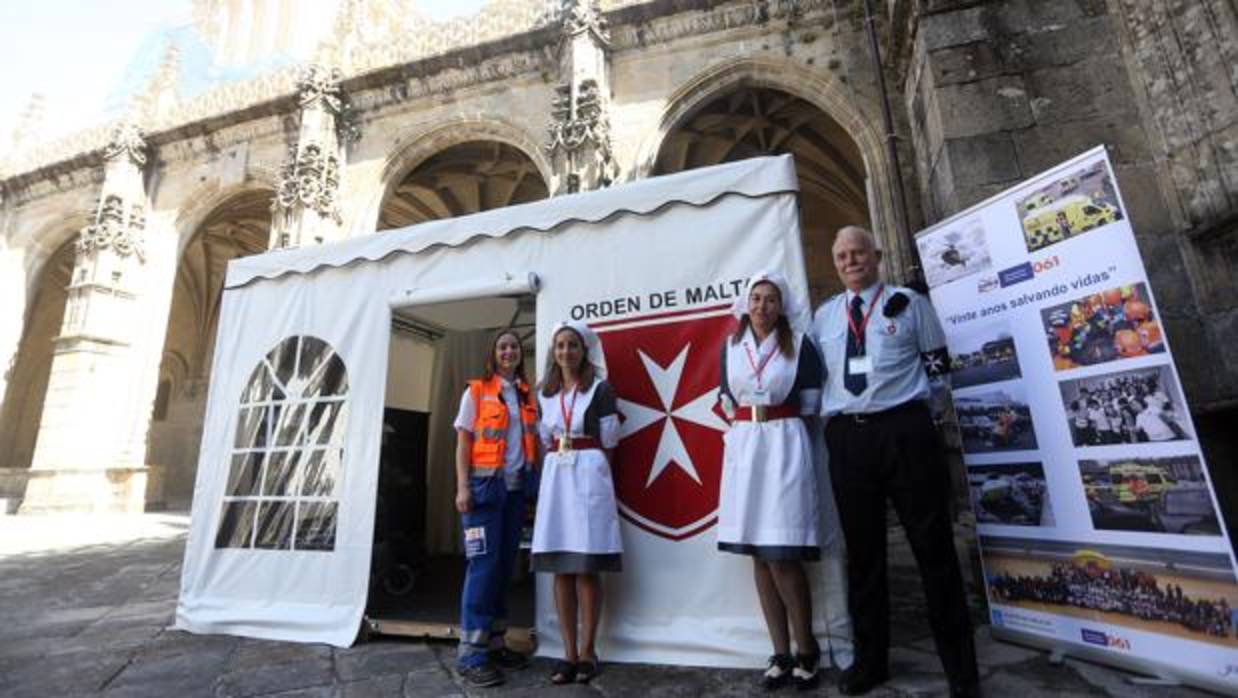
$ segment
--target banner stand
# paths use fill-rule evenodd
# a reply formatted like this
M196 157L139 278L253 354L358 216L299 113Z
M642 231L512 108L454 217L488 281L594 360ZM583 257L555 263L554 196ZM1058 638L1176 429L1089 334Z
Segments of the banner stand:
M951 355L951 388L994 637L1238 696L1238 569L1157 305L1106 150L1101 145L918 233L917 241L933 303L941 319Z

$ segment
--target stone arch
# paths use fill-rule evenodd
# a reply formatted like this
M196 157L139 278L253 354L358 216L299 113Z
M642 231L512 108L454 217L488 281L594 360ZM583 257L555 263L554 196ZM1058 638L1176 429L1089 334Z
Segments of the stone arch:
M430 126L422 125L408 129L395 139L396 144L405 143L386 158L380 171L375 193L367 203L365 210L354 219L362 222L366 225L354 235L385 228L381 220L383 208L397 188L413 172L442 153L456 147L472 143L494 143L501 144L527 158L533 167L533 171L544 185L551 181L552 167L537 139L522 128L499 116L487 114L458 119Z
M63 250L65 246L75 241L82 228L87 224L92 211L84 207L74 219L61 218L33 230L31 235L15 238L10 246L23 250L23 265L25 273L26 297L32 298L45 268L49 261ZM28 317L33 306L27 303L26 314Z
M176 505L187 503L191 495L206 403L206 397L227 262L234 258L264 252L269 247L273 190L251 182L219 190L212 187L202 192L177 218L178 257L158 382L167 382L166 397L161 403L164 419L152 422L148 433L146 462L165 467L165 498Z
M67 289L71 278L76 254L75 239L61 240L59 247L40 264L36 265L37 272L25 311L25 322L14 360L7 374L3 399L0 403L0 467L28 468L32 461L54 354L53 342L60 332L67 300Z
M232 188L206 200L203 204L212 206L205 213L186 220L197 222L192 229L181 228L177 267L170 318L178 311L178 300L191 303L195 314L195 325L203 334L199 340L212 343L226 265L231 259L265 251L269 247L271 220L270 208L275 191L252 185ZM177 354L188 363L188 378L209 368L209 351L202 355L186 347L178 347L165 343L165 354Z
M249 166L244 182L222 186L215 182L211 182L198 187L184 198L184 205L180 207L172 224L178 235L177 256L178 263L183 257L186 248L197 234L201 232L203 224L223 206L237 197L256 191L268 191L272 197L277 187L277 173L269 168L256 166ZM268 226L271 218L269 210L267 216Z
M659 155L672 131L686 119L713 101L738 90L763 88L783 92L811 105L838 124L857 148L866 173L870 225L884 250L886 271L897 276L912 264L914 259L905 240L899 236L889 186L891 167L881 134L876 125L880 123L879 106L856 95L826 70L805 66L792 60L747 57L725 61L705 69L671 93L655 131L641 143L632 172L634 179L654 174Z

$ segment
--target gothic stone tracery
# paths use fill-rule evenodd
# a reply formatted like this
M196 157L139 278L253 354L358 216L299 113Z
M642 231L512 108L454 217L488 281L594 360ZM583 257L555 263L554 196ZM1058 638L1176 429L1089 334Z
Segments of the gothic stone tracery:
M561 13L561 36L559 44L561 82L556 87L550 110L549 139L546 149L554 159L559 182L558 191L572 192L608 186L618 177L618 168L614 155L610 132L609 31L606 21L593 0L565 0Z
M296 143L290 146L288 155L280 169L275 198L272 203L274 230L273 246L284 247L323 242L335 236L342 221L337 199L341 180L341 131L351 138L356 136L355 125L346 116L348 101L340 87L342 73L338 68L315 63L304 67L298 78L299 129Z
M82 256L110 249L123 259L133 255L140 261L145 261L142 237L145 226L144 209L140 202L127 206L122 198L116 195L106 195L102 203L95 221L83 228L77 242L77 250Z

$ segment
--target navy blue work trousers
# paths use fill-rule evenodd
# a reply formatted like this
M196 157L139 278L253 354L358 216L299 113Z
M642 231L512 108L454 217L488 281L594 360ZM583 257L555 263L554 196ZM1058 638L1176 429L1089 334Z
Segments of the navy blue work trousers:
M507 490L504 475L500 472L490 477L469 477L473 502L471 511L461 515L467 564L461 598L461 638L457 663L462 667L478 666L485 662L488 651L502 648L507 627L506 596L518 551L526 504L526 496L524 490Z

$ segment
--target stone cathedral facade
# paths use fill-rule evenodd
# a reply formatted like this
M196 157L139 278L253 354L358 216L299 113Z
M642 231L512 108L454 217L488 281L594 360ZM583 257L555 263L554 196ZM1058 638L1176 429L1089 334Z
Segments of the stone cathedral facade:
M1238 58L1238 17L1232 0L873 0L871 4L893 134L889 133L862 0L493 0L474 16L435 23L407 0L346 0L312 5L285 0L196 0L195 28L221 65L241 65L266 51L300 52L304 60L185 97L175 49L169 50L122 118L53 143L30 137L40 117L36 104L0 155L0 495L23 512L186 506L192 495L224 270L229 259L280 247L307 246L756 155L793 153L799 174L804 242L814 303L838 289L828 252L838 226L858 222L872 227L886 251L886 275L902 280L916 262L908 234L1097 144L1108 145L1203 438L1212 462L1234 462L1238 391ZM1220 492L1228 481L1213 465Z

